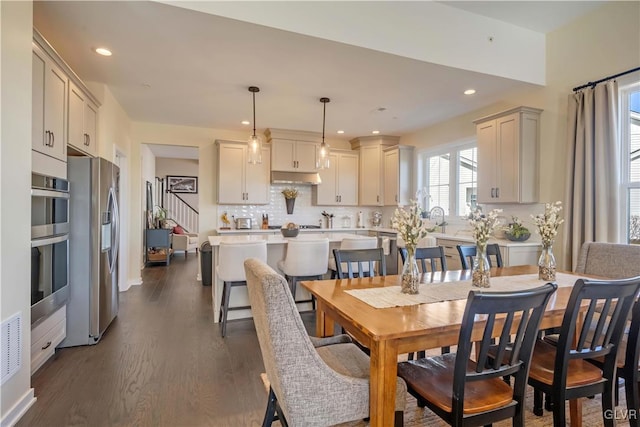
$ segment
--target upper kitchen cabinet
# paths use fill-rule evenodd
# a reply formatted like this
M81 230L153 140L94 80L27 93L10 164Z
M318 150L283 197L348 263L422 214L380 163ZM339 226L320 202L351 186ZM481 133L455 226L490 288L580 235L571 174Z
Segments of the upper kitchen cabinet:
M384 184L384 206L401 206L408 205L412 197L412 172L414 146L397 146L395 147L387 148L383 150Z
M91 100L89 95L72 82L69 85L68 134L68 144L72 146L76 149L93 157L98 156L97 141L97 126L98 108L95 103Z
M270 165L270 153L268 148L263 148L261 164L248 164L248 148L246 142L226 141L217 140L216 143L218 147L218 203L243 205L250 204L268 204L270 185L269 179Z
M318 185L313 186L312 192L313 196L313 201L315 205L340 206L358 206L358 165L359 157L357 153L353 152L337 150L331 150L330 155L330 169L323 169L318 171L322 182Z
M374 136L372 137L361 137L355 138L350 141L353 150L359 150L360 163L359 174L359 204L363 206L384 206L384 176L383 149L391 146L398 145L399 137L389 136Z
M34 42L32 57L32 149L38 152L62 161L66 162L66 137L65 133L67 112L67 95L68 79L66 75L50 56L45 52L40 44Z
M535 203L538 199L538 153L540 121L540 115L543 110L527 107L520 107L476 120L478 155L478 203Z
M315 133L283 130L277 129L267 129L265 132L268 141L271 145L271 170L275 171L298 172L317 172L316 165L316 154L318 146L317 141L319 137Z

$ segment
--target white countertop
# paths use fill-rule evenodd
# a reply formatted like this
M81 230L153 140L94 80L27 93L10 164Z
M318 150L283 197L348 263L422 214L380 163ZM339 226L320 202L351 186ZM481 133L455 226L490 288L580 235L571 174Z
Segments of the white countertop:
M213 245L212 238L219 238L216 241L218 245L221 237L236 237L239 239L227 241L242 241L262 239L266 239L269 244L282 244L287 242L279 232L279 229L269 229L265 230L259 229L242 230L233 229L229 230L217 230L219 236L209 236L209 241ZM301 229L298 237L328 237L332 242L340 241L346 237L358 237L353 232L371 231L376 232L397 234L397 230L390 228L377 227L357 228L337 228L329 229L325 228L317 229ZM514 242L506 239L494 238L490 238L489 243L496 243L504 247L530 247L541 246L540 242L529 240L525 242ZM427 237L432 237L438 239L449 239L473 244L474 240L470 235L463 234L429 233ZM398 247L404 247L404 243L401 238L398 238Z
M267 245L272 245L285 244L290 240L298 240L322 238L328 238L330 243L333 242L339 242L346 238L362 238L367 237L354 234L341 232L333 232L318 233L315 229L316 233L310 232L300 233L296 238L285 238L279 233L275 235L262 233L248 233L236 235L208 236L208 239L210 244L214 247L220 245L220 242L242 242L266 240Z

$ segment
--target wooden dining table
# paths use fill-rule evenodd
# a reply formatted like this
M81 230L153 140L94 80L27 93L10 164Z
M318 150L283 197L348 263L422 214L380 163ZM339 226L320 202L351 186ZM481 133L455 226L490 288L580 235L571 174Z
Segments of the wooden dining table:
M372 278L340 279L300 282L316 299L316 336L323 337L334 335L335 323L340 325L360 343L370 350L370 426L393 426L398 356L406 353L457 345L466 299L452 300L386 308L376 308L346 292L350 290L398 286L400 276L377 276ZM572 286L559 287L548 303L540 328L557 327L561 325ZM429 284L471 280L471 270L422 273L420 292L429 292ZM537 266L517 266L491 269L491 277L514 276L537 273ZM581 400L571 400L570 410L571 426L581 426ZM481 331L478 327L478 342ZM576 275L575 278L586 277ZM496 336L501 332L496 330Z

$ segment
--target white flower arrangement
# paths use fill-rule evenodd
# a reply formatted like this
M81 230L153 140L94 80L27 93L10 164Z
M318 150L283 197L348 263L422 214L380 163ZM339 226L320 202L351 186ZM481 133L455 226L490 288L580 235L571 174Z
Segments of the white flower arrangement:
M545 213L531 216L537 228L537 232L541 237L543 247L548 247L552 246L559 227L565 220L559 216L562 206L562 201L557 201L554 203L545 203Z
M410 201L410 206L406 209L396 209L396 210L392 219L392 228L398 231L399 234L405 242L407 248L416 248L420 239L426 237L428 233L428 228L422 219L422 214L423 210L416 199Z
M502 212L502 209L494 209L484 216L481 210L477 209L475 211L471 212L469 222L472 227L472 235L478 246L485 247L489 238L498 224L498 214Z

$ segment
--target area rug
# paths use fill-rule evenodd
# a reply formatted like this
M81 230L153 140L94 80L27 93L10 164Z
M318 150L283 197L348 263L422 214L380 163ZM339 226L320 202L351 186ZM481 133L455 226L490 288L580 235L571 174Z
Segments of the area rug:
M419 408L416 403L416 399L408 394L404 417L404 427L410 427L425 426L434 427L449 426L430 410L426 408ZM600 395L592 399L583 399L583 427L601 427L603 424ZM553 426L552 413L545 411L542 417L535 416L532 411L533 405L533 389L529 386L527 389L525 419L525 425L528 427L542 427ZM620 401L616 412L618 416L622 415L626 409L626 403L625 399L624 388L620 387ZM362 420L346 423L338 425L341 427L365 427L370 424ZM503 427L512 426L511 419L492 424L497 427ZM267 393L270 385L265 373L261 373L261 378L265 387ZM629 424L626 420L618 419L620 425ZM568 402L567 405L567 425L568 423L569 413ZM272 426L280 426L280 422L274 422ZM267 395L265 393L265 405Z

